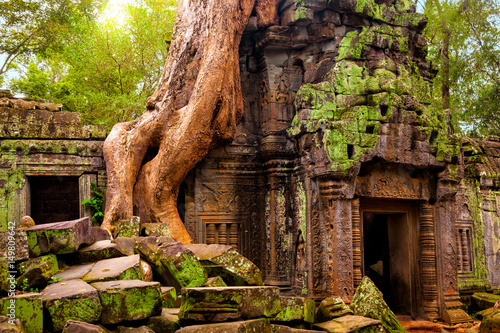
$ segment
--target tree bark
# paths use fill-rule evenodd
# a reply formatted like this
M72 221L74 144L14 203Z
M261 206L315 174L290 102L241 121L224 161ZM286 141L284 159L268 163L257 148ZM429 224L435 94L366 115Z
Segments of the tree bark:
M103 150L107 168L108 186L104 221L102 226L111 233L119 220L130 218L134 213L140 216L142 222L155 222L166 223L174 239L185 244L193 242L177 212L177 198L179 186L189 171L221 140L233 139L235 128L243 113L243 105L241 93L238 50L241 37L256 0L179 0L175 25L168 57L156 92L147 100L147 112L136 120L115 125L105 142ZM273 14L273 10L265 10L266 6L276 6L277 0L259 0L260 12ZM277 19L267 17L259 20L270 24Z

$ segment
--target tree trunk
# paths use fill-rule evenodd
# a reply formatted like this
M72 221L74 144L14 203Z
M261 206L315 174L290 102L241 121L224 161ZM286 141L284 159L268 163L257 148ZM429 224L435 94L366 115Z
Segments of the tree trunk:
M115 125L104 144L104 157L106 162L108 182L105 216L102 226L111 233L119 220L129 218L135 213L141 217L141 221L166 223L174 239L185 244L193 242L177 212L177 198L179 186L187 174L209 151L219 140L232 140L236 126L242 115L243 109L240 81L238 50L241 36L257 0L178 0L176 21L168 57L157 90L148 100L146 113L136 120ZM272 10L264 10L268 6L276 6L277 0L259 0L260 12L276 15ZM269 17L258 20L270 24L276 21L276 17Z

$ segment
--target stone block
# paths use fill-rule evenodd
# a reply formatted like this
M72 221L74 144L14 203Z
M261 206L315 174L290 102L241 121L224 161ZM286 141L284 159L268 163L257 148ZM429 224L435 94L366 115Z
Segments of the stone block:
M56 254L63 254L76 252L81 244L91 244L91 229L92 227L90 218L86 217L80 219L69 221L44 224L38 225L25 229L27 233L30 257L35 257L50 252Z
M184 288L181 293L182 299L178 317L182 320L190 320L202 322L217 322L230 320L256 318L263 317L274 318L281 310L281 306L279 298L279 290L277 287L261 286L250 286L248 287L217 287L195 288Z
M180 328L179 317L175 314L171 313L165 309L162 309L161 315L149 317L147 322L147 326L154 330L156 332L174 333Z
M83 281L75 279L49 285L41 292L44 308L48 311L54 331L62 330L67 320L73 320L91 323L99 320L101 316L102 308L97 291L95 288Z
M385 333L386 331L379 320L374 319L361 316L345 315L347 316L339 317L330 321L313 325L313 328L319 329L327 332L338 333L347 333L351 332L362 333ZM406 332L406 330L402 331L391 331L394 332Z
M84 276L83 280L87 282L91 282L115 280L142 280L142 274L140 260L140 255L134 255L130 256L108 259L102 260L94 264L90 271Z
M152 236L162 236L171 237L171 233L167 226L167 224L163 223L146 223L141 225L141 235ZM174 243L173 239L171 242Z
M344 315L351 315L353 314L352 310L348 307L340 297L330 297L323 300L320 304L318 308L317 315L317 322L325 322L335 318L340 317Z
M15 333L17 332L22 333L26 332L22 327L22 325L18 319L13 320L13 321L9 319L10 318L4 316L0 316L0 332L11 333Z
M102 240L95 243L87 247L82 248L78 252L78 258L81 263L89 262L93 262L106 259L120 257L125 255L120 251L118 246L116 243L112 243L111 240Z
M62 332L63 333L108 333L109 331L101 326L74 320L68 320L65 324L64 328Z
M206 287L227 287L227 285L220 276L215 276L217 277L212 277L208 278L207 282L202 286Z
M116 244L118 249L123 255L127 255L127 256L135 254L134 249L135 246L137 242L134 238L124 237L117 237L119 238L115 238L113 242Z
M225 333L229 332L236 333L248 333L252 332L267 333L271 333L273 332L270 324L268 320L264 319L253 319L255 320L240 321L224 323L220 323L201 325L197 325L185 327L177 331L177 333Z
M79 265L67 267L53 275L53 279L58 280L56 281L61 282L74 279L83 279L83 278L92 268L94 264L92 263L88 263L90 264Z
M106 230L99 227L92 227L91 233L92 233L92 243L104 240L109 240L112 238L111 237L110 233Z
M200 244L192 244L185 246L195 254L202 264L210 277L219 276L223 279L226 284L235 286L252 285L263 285L261 272L256 265L233 249L232 246L211 244L212 245Z
M26 232L21 229L17 229L13 230L0 230L0 252L5 252L6 256L12 259L11 261L16 261L29 259L28 243L27 236Z
M295 6L292 6L284 11L282 18L281 25L285 26L298 25L309 25L313 21L314 15L314 11L312 8L300 7L295 8Z
M315 319L316 306L314 300L300 297L280 297L281 312L277 314L273 321L281 321L283 322L298 321L310 323L314 323Z
M165 308L173 308L175 304L177 299L177 295L176 291L174 287L161 287L162 301L162 307Z
M479 330L480 333L500 333L500 311L498 311L484 318L480 325Z
M355 315L368 317L373 319L380 320L384 328L391 332L407 332L396 317L384 300L382 294L371 280L366 275L357 288L350 306Z
M26 289L44 284L55 274L59 271L58 265L57 258L53 253L49 255L36 258L23 262L18 265L18 270L21 275L17 279L17 283L19 288Z
M167 244L160 242L156 239L148 237L139 241L135 247L152 266L153 270L157 272L161 281L165 285L174 286L179 293L181 288L202 286L207 280L207 273L191 250L180 243Z
M26 294L19 294L12 297L8 297L0 299L0 307L1 315L8 316L13 308L15 313L15 318L21 322L22 326L26 332L41 333L43 330L43 307L40 293L28 293Z
M103 308L102 312L101 321L104 325L119 323L125 321L141 320L160 313L162 308L162 300L159 282L146 282L139 280L123 280L119 281L97 282L90 284L98 290L100 300Z
M10 261L7 257L0 256L0 289L6 292L15 292L16 286L16 280L15 276L16 268L15 263Z
M496 302L500 300L500 295L490 294L492 293L490 293L477 292L472 295L472 299L473 305L477 307L478 309L483 310L490 308L494 306Z
M134 327L130 327L118 326L117 331L117 333L155 333L155 331L150 328L146 326Z
M310 330L306 329L294 328L288 326L273 324L271 325L272 329L272 332L275 333L318 333L323 332L325 331Z
M322 22L327 23L332 23L338 26L342 25L341 24L341 20L340 13L330 10L326 10L322 12L321 15Z
M120 237L136 237L140 235L140 217L136 216L132 216L129 220L121 220L114 230L114 236L115 238Z

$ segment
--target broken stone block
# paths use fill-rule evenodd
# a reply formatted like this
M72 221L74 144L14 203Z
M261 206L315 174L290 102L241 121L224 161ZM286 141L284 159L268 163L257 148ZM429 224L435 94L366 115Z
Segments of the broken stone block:
M124 256L120 250L117 244L111 242L111 240L103 240L95 243L87 247L82 248L78 251L78 255L79 261L83 263L88 262L93 262L106 259L120 257Z
M115 238L113 242L117 245L117 249L124 255L128 255L127 256L135 254L134 249L137 242L134 238L122 237L117 237L119 238Z
M323 300L320 304L318 308L317 315L317 322L325 322L335 318L340 317L344 315L351 315L353 314L352 310L348 307L340 297L331 297Z
M26 290L29 288L41 285L46 283L59 270L58 266L57 257L52 254L50 255L44 256L33 259L23 262L18 265L18 270L21 275L17 278L17 282L18 286L22 290Z
M25 216L23 217L22 217L19 223L19 229L23 229L28 228L36 225L33 219L29 216Z
M263 286L250 286L248 287L217 287L195 288L183 288L181 294L181 307L179 311L179 318L182 320L189 320L205 322L216 322L230 320L256 318L263 317L274 318L281 310L279 295L279 290L277 287Z
M281 321L285 322L296 321L301 321L309 323L314 323L315 319L316 306L314 301L310 299L299 297L280 297L281 311L272 321Z
M109 331L101 326L73 320L68 320L65 324L64 328L62 332L63 333L108 333Z
M92 241L91 229L92 227L90 218L86 217L80 219L69 221L44 224L38 225L25 229L27 234L30 257L36 257L49 252L56 254L63 254L76 252L81 244L90 244Z
M385 302L382 294L371 280L366 275L357 288L350 306L355 315L367 317L381 321L384 328L391 332L407 332Z
M83 280L87 282L91 282L115 280L142 280L142 275L139 255L134 255L130 256L108 259L102 260L94 264L90 271L84 276Z
M320 333L325 331L310 330L306 329L293 328L288 326L272 324L271 326L272 330L272 333Z
M48 312L50 317L53 328L56 331L62 330L67 320L73 320L91 323L98 321L101 316L102 309L97 290L82 280L75 279L48 285L42 292L42 299L44 307Z
M472 294L472 299L477 308L481 310L485 310L494 306L496 302L500 300L500 295L497 295L489 293L480 292L476 292Z
M0 316L0 332L9 333L15 333L17 332L22 333L26 332L23 328L19 320L18 319L12 320L8 317Z
M217 277L210 277L207 281L203 286L206 287L227 287L227 285L222 279L220 276L215 276Z
M121 220L116 227L114 231L114 236L115 238L120 237L136 237L140 235L140 217L136 216L132 216L129 220Z
M202 286L207 280L207 274L205 270L192 252L179 242L175 243L162 243L150 237L138 241L136 248L151 265L158 274L163 284L174 286L179 293L181 288L196 287Z
M171 233L167 226L167 224L163 223L146 223L141 225L141 235L152 236L162 236L171 237ZM172 243L174 242L172 239Z
M480 333L500 333L500 311L498 311L484 318L480 325L479 330Z
M237 286L250 285L263 285L261 272L256 265L233 249L231 246L213 244L209 245L203 244L191 244L185 246L192 251L201 262L210 277L219 276L229 285Z
M61 282L74 279L83 279L84 276L90 271L94 264L90 263L91 264L87 264L67 267L53 275L53 277L52 278L58 282Z
M15 318L21 322L22 326L26 332L43 332L43 309L41 297L40 293L27 293L25 294L19 294L12 297L8 297L0 299L0 306L1 314L7 316L13 310L15 314Z
M272 333L272 329L270 324L267 319L253 319L255 320L238 321L234 322L220 323L201 325L197 325L185 327L177 331L177 333L224 333L228 332L237 333L257 332L262 333Z
M150 328L146 326L134 327L128 327L118 326L117 331L117 333L155 333L155 331Z
M156 332L174 333L180 328L179 319L178 315L170 312L166 309L163 309L160 316L153 316L148 318L147 326L154 330Z
M19 229L13 230L4 230L0 231L0 252L4 252L6 257L8 257L12 261L17 261L29 259L29 255L28 242L26 231Z
M111 237L110 233L106 230L99 227L92 227L91 231L92 237L92 243L93 243L104 240L109 240L112 238Z
M362 333L382 333L386 332L380 321L374 319L361 316L346 315L346 316L336 318L333 320L321 323L314 324L313 327L327 332L338 333L347 333L351 332ZM402 331L393 331L396 332L404 332Z
M177 295L176 291L174 287L161 287L162 301L162 307L165 308L173 308L175 304L177 299Z
M161 313L162 300L159 282L146 282L139 280L122 280L120 281L96 282L90 284L98 290L99 295L103 309L101 319L101 323L106 325L119 323L125 321L130 321L144 319L153 315Z

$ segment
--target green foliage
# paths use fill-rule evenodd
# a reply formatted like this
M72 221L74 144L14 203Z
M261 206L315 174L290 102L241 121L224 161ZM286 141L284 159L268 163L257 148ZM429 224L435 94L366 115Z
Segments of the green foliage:
M103 208L103 199L107 190L101 186L97 186L96 182L91 182L92 191L92 198L90 199L83 200L81 204L84 205L88 205L91 207L92 217L94 224L98 226L102 225L104 215Z
M80 112L85 123L104 125L110 128L116 123L134 119L144 112L147 97L153 93L162 71L166 57L174 23L176 0L140 0L123 8L123 17L106 19L102 17L96 21L82 19L78 27L79 33L66 39L64 47L57 49L52 49L26 61L26 69L19 79L11 81L10 87L13 92L21 93L30 98L47 98L63 104L66 111Z
M429 18L429 22L424 32L429 42L429 58L437 67L439 71L434 84L434 91L435 97L441 98L442 85L448 85L450 89L450 105L454 113L454 117L460 121L461 127L467 135L477 137L493 134L497 134L500 129L500 118L498 114L500 105L500 49L500 3L495 0L426 0L424 11ZM448 52L446 57L444 51Z

